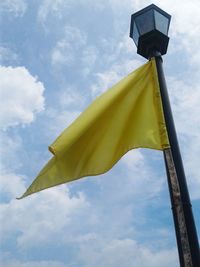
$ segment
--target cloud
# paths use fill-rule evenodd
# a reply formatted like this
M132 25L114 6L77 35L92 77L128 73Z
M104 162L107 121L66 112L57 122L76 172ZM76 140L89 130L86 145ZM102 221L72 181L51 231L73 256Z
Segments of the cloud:
M36 114L44 109L44 96L43 98L44 87L42 83L37 80L37 78L32 76L25 67L18 67L17 68L0 66L0 94L1 98L0 117L0 128L4 130L11 126L22 125L32 122L35 118Z
M50 60L55 74L61 79L61 71L65 68L69 74L73 70L72 78L78 75L79 79L86 78L89 74L94 72L94 68L98 61L99 51L95 44L91 43L86 33L82 30L77 27L71 26L67 22L65 26L63 32L61 29L61 36L60 40L59 38L51 51L51 58ZM66 80L66 74L62 79ZM79 62L77 65L77 61Z
M25 191L25 187L23 183L22 182L23 177L21 177L13 173L8 173L4 171L5 172L1 172L0 179L0 194L4 196L5 197L9 198L9 199L14 197L15 198L17 193L22 193Z
M96 47L91 45L87 45L86 47L85 45L83 52L82 50L81 61L81 65L83 76L87 76L89 74L93 72L94 68L95 65L97 61L99 56L99 52L97 48Z
M2 46L0 46L0 65L9 64L18 62L19 58L17 54L10 49L6 47Z
M82 240L82 243L76 255L76 260L70 261L69 259L69 266L59 261L24 261L24 262L17 260L4 260L0 261L4 267L56 267L73 266L77 267L79 266L86 267L90 266L97 267L103 266L110 267L116 266L114 267L136 267L140 266L147 267L169 267L167 266L174 267L178 265L177 258L177 254L175 249L154 251L144 246L140 245L135 241L131 239L120 239L122 240L114 239L106 242L103 240L96 238L89 241L94 244L89 246L88 240Z
M38 20L42 23L44 23L49 15L49 14L53 14L53 15L58 17L59 19L62 15L62 12L65 7L66 7L66 3L68 5L65 0L43 0L39 8L38 13Z
M58 137L64 129L70 125L80 114L80 111L76 110L72 111L62 110L52 109L48 109L46 113L46 115L48 119L47 124L48 130L46 134L48 134L48 138L52 140ZM50 124L49 121L50 119L53 123ZM45 122L44 123L45 125Z
M65 88L59 91L58 92L58 96L57 103L58 108L64 111L69 111L67 112L74 111L79 111L84 108L86 104L86 100L85 97L82 92L77 90L76 88L70 87L65 87Z
M65 185L45 191L23 200L14 200L12 197L9 202L0 204L0 221L1 245L5 244L11 235L15 235L18 249L28 249L32 247L37 247L38 245L47 244L52 240L56 240L63 235L63 229L71 225L71 221L75 220L81 209L82 211L89 206L83 194L79 193L71 197L68 189ZM17 195L17 189L21 191L24 187L24 178L8 175L3 177L3 184L7 186L3 189ZM12 178L12 182L7 180L8 178ZM16 184L15 192L13 191Z
M83 262L81 266L89 266L98 267L102 266L113 267L113 266L118 267L136 267L140 266L147 267L169 267L167 266L173 267L177 266L177 256L175 250L166 250L152 251L144 246L139 245L137 242L131 239L114 239L109 241L107 240L97 240L99 239L93 241L94 245L89 249L86 241L82 244L79 256Z
M5 132L3 130L0 134L0 157L1 165L0 170L8 169L14 169L21 164L19 157L19 156L22 152L22 138L19 136L14 134L10 136Z
M52 52L51 59L52 64L55 65L69 65L73 63L76 58L77 54L82 46L84 46L86 43L87 38L85 34L77 28L75 27L70 26L66 26L64 32L63 36L64 35L62 39L58 41L55 47Z
M50 106L47 107L43 115L43 119L42 126L40 130L45 137L46 143L48 146L56 138L60 135L62 131L70 125L80 114L87 106L87 100L83 92L77 90L77 88L72 85L70 86L65 86L58 90L54 96L54 103Z
M27 261L21 262L18 260L9 260L1 261L0 259L0 262L1 266L8 267L66 267L66 264L56 261Z
M123 167L126 171L127 181L124 185L124 189L123 190L125 194L129 194L136 199L139 198L140 200L140 208L148 205L148 201L154 199L158 199L162 193L164 189L165 170L162 161L163 161L162 152L158 151L152 151L152 155L150 157L148 154L149 151L144 149L135 149L128 152L121 160ZM161 174L157 172L157 168L155 168L155 163L161 170L162 168Z
M170 98L171 98L178 131L182 134L188 137L199 136L200 126L200 118L198 114L200 114L200 108L199 104L200 94L200 86L199 88L200 79L195 77L195 72L193 76L192 71L189 71L184 74L185 78L184 80L179 78L171 77L168 78L168 82L170 90Z
M169 88L174 89L171 91L170 97L172 101L172 104L175 121L179 136L179 140L181 145L181 149L183 154L184 163L190 189L190 192L192 199L200 199L200 193L198 189L200 185L199 168L199 160L198 162L200 147L200 138L199 134L200 130L200 109L199 102L200 96L199 79L192 70L185 73L186 80L178 79L171 77L168 78ZM191 79L187 79L187 77L191 77Z
M107 90L110 87L114 85L127 75L133 70L141 64L140 61L136 60L126 60L122 63L120 64L115 62L118 62L118 54L115 59L113 64L106 70L102 72L98 72L94 74L95 78L96 78L96 82L91 86L91 90L93 97L95 97L100 94Z
M132 171L132 167L133 168L136 166L140 166L138 167L142 168L144 164L144 155L142 153L141 149L136 149L129 151L122 159L122 163L124 163L129 170Z
M27 5L25 1L23 0L4 0L0 2L0 11L8 12L14 14L14 16L23 16L26 11L27 7Z
M107 3L105 0L100 0L96 2L95 2L91 0L79 0L75 1L71 0L66 1L64 0L43 0L39 8L38 13L38 20L44 25L49 18L49 17L53 16L54 19L58 19L60 20L64 18L66 14L69 14L71 8L77 8L77 9L86 5L87 7L89 6L93 8L93 11L97 10L104 10Z

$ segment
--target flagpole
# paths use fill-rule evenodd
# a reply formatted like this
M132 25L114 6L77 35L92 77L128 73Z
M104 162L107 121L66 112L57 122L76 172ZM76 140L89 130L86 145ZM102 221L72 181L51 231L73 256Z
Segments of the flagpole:
M171 149L167 149L163 151L164 156L167 175L168 180L168 184L170 195L171 202L174 221L176 236L178 249L180 265L181 267L188 266L192 266L192 262L190 250L188 237L187 233L187 229L185 223L183 208L181 198L180 189L174 164L174 162L172 156Z
M155 57L159 83L164 115L169 139L170 145L170 149L164 151L164 155L167 173L170 194L173 214L178 248L181 267L200 267L200 252L198 238L195 224L192 209L192 207L188 190L185 174L180 151L175 128L166 84L163 68L163 62L160 51L155 51L153 56Z

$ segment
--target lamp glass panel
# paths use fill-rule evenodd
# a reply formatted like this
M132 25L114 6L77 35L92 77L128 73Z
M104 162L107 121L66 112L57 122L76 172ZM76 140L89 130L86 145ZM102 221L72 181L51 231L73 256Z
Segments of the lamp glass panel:
M135 19L135 21L137 25L139 32L140 35L142 35L155 29L153 13L153 10L150 10L146 12L137 16Z
M138 30L134 21L133 28L133 39L136 45L138 45L138 43L139 35Z
M169 19L160 13L156 11L154 11L155 13L155 19L156 29L166 35L168 34L169 23Z

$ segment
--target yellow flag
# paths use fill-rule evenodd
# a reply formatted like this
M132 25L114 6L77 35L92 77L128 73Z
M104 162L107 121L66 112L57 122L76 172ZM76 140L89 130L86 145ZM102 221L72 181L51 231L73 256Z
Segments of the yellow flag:
M154 58L152 60L131 73L94 101L55 141L48 149L55 155L45 166L21 198L44 189L78 179L82 177L102 174L109 170L122 156L130 150L136 148L149 148L161 150L169 147L169 143L164 119L156 68Z

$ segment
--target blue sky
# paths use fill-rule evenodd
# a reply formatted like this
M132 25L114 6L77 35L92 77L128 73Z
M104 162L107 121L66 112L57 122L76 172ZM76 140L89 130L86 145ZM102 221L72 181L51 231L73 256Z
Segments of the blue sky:
M145 62L136 52L136 47L129 37L130 15L153 2L147 0L100 0L96 1L88 0L1 0L0 4L1 16L0 47L0 95L1 99L0 114L0 155L1 159L0 196L0 265L4 267L122 267L179 267L171 209L162 152L141 149L131 151L109 172L101 176L85 178L69 184L52 188L18 201L15 198L21 195L50 157L47 147L88 105L93 99L130 72ZM199 49L200 33L200 1L168 0L154 2L172 16L168 54L164 58L165 73L188 183L198 232L200 233L200 175L199 170L200 132L200 75L200 53Z

